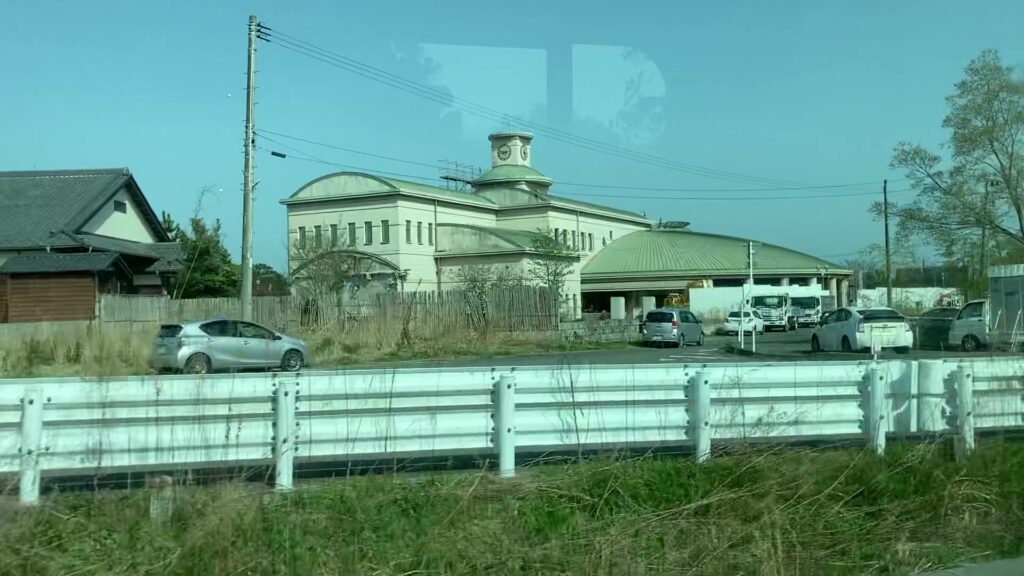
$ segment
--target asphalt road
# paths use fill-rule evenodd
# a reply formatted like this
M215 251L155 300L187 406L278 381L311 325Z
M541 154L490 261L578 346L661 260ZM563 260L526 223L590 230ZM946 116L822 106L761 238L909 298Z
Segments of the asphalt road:
M704 346L668 347L645 347L637 343L624 344L619 348L545 354L450 360L425 360L358 366L345 368L420 367L483 367L513 365L520 366L683 363L787 362L864 360L872 358L868 353L811 353L810 348L811 328L804 328L786 333L775 332L757 336L757 354L739 353L736 336L707 336ZM913 350L907 354L897 354L893 351L882 351L880 359L939 359L961 357L977 357L985 355L1006 355L989 352L970 354L959 352L935 350ZM748 338L747 351L751 347ZM312 367L326 369L330 367Z

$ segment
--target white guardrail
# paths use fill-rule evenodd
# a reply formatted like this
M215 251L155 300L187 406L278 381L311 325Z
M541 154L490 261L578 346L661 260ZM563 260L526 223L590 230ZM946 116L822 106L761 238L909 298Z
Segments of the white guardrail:
M1024 358L988 358L959 361L867 361L824 363L509 367L482 369L410 369L196 376L152 376L110 379L29 379L0 381L0 472L20 475L20 499L27 504L38 501L41 477L273 464L277 488L292 488L294 463L430 456L497 455L499 475L514 476L516 453L691 445L700 461L709 457L712 444L741 440L787 441L862 437L881 454L888 434L958 434L969 451L973 446L975 429L1015 429L1024 423Z

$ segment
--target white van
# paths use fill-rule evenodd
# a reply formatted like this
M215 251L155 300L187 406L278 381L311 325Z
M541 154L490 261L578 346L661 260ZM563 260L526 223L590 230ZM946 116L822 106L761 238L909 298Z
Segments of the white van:
M966 352L973 352L988 347L990 343L988 325L989 327L989 306L987 300L975 300L965 304L951 325L948 338L949 345L954 348L958 348Z

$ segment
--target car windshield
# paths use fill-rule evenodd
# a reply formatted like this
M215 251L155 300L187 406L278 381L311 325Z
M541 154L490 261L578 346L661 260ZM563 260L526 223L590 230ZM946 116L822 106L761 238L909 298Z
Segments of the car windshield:
M646 322L651 323L669 323L673 321L674 317L671 312L653 311L647 314L646 318Z
M819 298L815 297L796 297L792 299L792 304L794 307L809 308L816 308L820 306L820 302Z
M784 303L784 298L777 296L755 296L752 300L752 305L759 307L764 307L775 308L782 307Z

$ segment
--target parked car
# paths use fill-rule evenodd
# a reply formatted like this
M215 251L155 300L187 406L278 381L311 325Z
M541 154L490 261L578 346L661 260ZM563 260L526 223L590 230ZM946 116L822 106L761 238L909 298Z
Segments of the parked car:
M874 345L882 349L894 349L899 353L908 353L912 347L914 341L912 329L902 314L890 308L841 308L824 315L811 336L811 348L813 352L826 351L841 351L846 352L871 350Z
M915 335L915 340L919 348L935 348L944 349L949 347L948 340L950 330L953 322L959 313L959 308L940 307L926 311L911 322Z
M197 374L228 370L279 368L286 371L299 371L304 364L308 353L306 344L299 339L275 332L257 324L233 320L218 319L212 320L162 325L155 339L151 360L152 367L159 371L178 371Z
M965 352L973 352L988 347L990 342L989 335L989 308L987 300L976 300L966 303L950 326L948 337L948 344L954 348L959 348Z
M700 321L692 313L685 309L665 308L648 311L641 329L644 344L649 345L653 343L670 343L680 347L689 344L702 345L704 340L703 327Z
M743 332L747 334L754 332L758 334L763 334L765 330L764 320L758 311L743 311ZM740 331L741 317L741 312L737 311L733 311L728 314L724 326L724 330L727 335L736 335Z

